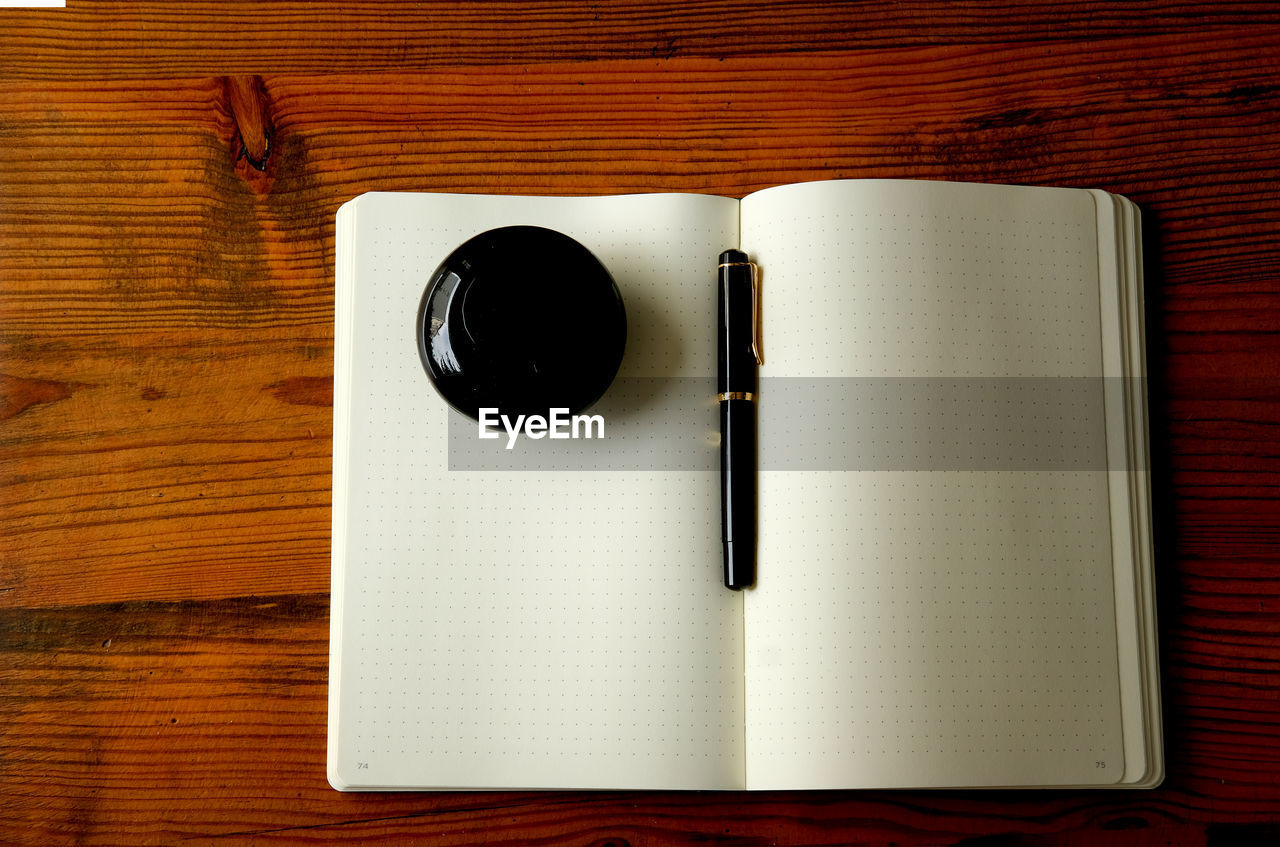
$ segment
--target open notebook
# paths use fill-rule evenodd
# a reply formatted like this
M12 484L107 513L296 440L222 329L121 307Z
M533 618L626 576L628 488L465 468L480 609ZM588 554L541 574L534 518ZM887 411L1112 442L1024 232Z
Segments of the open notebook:
M736 199L686 194L557 198L370 193L343 205L337 216L329 780L338 789L553 788L777 789L996 786L1153 786L1163 777L1149 519L1140 242L1136 208L1103 191L877 180L789 184ZM618 380L597 407L619 438L493 447L434 393L416 354L413 320L429 274L454 247L483 230L519 223L555 228L585 243L613 273L626 304L630 337ZM714 383L716 256L737 245L762 266L765 364L761 369L758 587L738 594L722 586ZM1045 457L1061 438L1084 452Z

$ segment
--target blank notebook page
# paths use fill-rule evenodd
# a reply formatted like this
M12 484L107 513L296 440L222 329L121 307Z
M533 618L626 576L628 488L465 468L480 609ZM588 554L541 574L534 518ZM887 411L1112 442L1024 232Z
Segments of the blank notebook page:
M344 251L351 291L340 290L335 400L347 399L351 419L335 425L335 456L350 456L346 466L335 465L335 514L349 514L333 537L345 560L335 579L334 701L338 717L330 777L349 786L553 788L557 787L720 788L743 784L742 600L719 583L718 490L715 474L674 471L467 472L448 468L448 408L429 383L416 351L413 320L430 273L455 247L477 233L501 225L532 224L555 228L580 240L609 267L622 293L631 323L622 377L708 377L714 374L714 322L707 319L714 256L737 238L737 201L689 196L575 199L374 193L357 199Z
M1123 773L1107 475L1096 470L898 470L771 470L772 453L805 408L772 404L762 387L759 582L745 602L748 781L752 788L1114 783ZM742 204L742 246L763 266L765 378L1100 377L1098 229L1092 196L1082 191L918 182L867 181L786 186L751 195ZM854 405L823 425L826 438L857 441L875 422ZM1102 432L1095 402L1053 410L1083 432ZM981 438L981 419L965 423Z

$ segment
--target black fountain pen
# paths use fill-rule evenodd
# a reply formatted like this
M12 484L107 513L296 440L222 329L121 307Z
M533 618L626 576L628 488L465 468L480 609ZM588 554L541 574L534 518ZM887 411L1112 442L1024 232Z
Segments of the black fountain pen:
M724 550L724 579L727 587L736 590L752 585L755 579L757 501L756 482L756 393L758 389L758 365L763 364L761 349L759 269L741 250L727 250L721 254L718 267L719 293L719 360L717 394L720 410L721 434L720 459L722 506L722 535Z

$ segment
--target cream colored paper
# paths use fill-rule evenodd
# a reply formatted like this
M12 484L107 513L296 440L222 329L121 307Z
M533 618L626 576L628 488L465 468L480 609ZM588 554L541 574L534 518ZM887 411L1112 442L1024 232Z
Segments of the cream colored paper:
M340 789L481 788L814 788L1155 784L1162 776L1149 517L1144 394L1137 379L1095 403L1026 410L1028 431L1053 419L1102 438L1117 470L775 470L772 459L803 406L768 403L770 380L953 377L1084 378L1142 376L1140 238L1132 205L1102 192L894 181L786 185L737 200L695 195L547 198L414 194L367 194L340 209L336 232L333 586L329 780ZM628 309L629 345L619 377L684 382L669 394L653 389L624 466L608 470L450 471L448 415L418 362L412 327L427 275L453 247L484 229L516 223L554 227L582 241L614 272ZM719 251L739 243L764 269L765 366L762 370L759 585L742 595L720 584L719 477L705 470L646 470L635 445L651 442L655 456L694 426L714 453L714 403L690 403L688 387L715 374L714 262ZM871 439L881 421L854 406L822 423L823 439ZM603 407L624 415L633 395L617 391ZM991 432L980 420L956 425L978 438Z
M449 471L445 404L434 392L417 357L413 322L429 273L453 248L481 230L526 223L554 228L579 239L612 270L632 320L622 375L698 376L714 374L714 324L705 320L708 302L706 258L736 240L737 203L728 199L688 195L576 199L372 194L347 204L339 218L340 242L335 349L335 408L350 412L335 418L335 569L329 779L339 787L710 788L744 785L742 746L742 600L718 583L719 481L714 473L599 471L523 473Z
M1107 475L1101 471L766 471L761 478L759 588L746 598L748 783L758 788L1092 784L1117 782L1125 771L1119 691ZM766 377L1101 377L1097 219L1091 195L1082 191L899 181L866 181L783 186L743 200L742 247L766 269ZM784 418L805 410L771 405L762 391L759 440L766 452ZM846 419L831 421L831 439L859 439L859 409L850 407Z

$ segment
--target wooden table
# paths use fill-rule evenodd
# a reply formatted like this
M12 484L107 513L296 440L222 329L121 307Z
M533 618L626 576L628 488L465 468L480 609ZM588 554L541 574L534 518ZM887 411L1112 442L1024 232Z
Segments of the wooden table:
M1204 17L1185 2L884 2L817 4L715 0L461 4L442 2L69 2L67 9L0 11L0 843L11 844L323 843L656 845L685 844L1223 845L1280 842L1280 10L1270 3L1216 3ZM680 190L737 195L777 183L832 177L902 177L1098 187L1132 197L1146 214L1152 424L1168 781L1155 792L337 794L325 782L334 213L341 202L369 189L581 194Z

